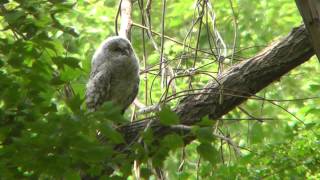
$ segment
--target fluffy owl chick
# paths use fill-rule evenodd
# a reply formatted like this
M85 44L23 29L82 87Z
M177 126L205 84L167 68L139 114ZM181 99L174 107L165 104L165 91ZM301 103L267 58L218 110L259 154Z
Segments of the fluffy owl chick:
M94 111L98 108L106 101L112 101L114 105L118 106L123 114L128 107L133 101L138 93L139 81L139 65L138 60L135 54L130 42L126 39L118 36L113 36L115 37L110 37L105 40L96 51L93 56L91 64L91 73L86 88L86 101L87 107L90 111Z

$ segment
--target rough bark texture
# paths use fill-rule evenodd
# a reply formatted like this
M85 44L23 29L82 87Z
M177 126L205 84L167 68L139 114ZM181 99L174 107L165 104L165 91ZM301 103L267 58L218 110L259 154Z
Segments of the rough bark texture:
M305 25L310 35L311 36L309 36L313 44L313 46L317 55L319 61L320 59L320 11L320 1L318 0L296 0L296 3L302 17Z
M273 82L294 68L308 60L315 54L304 26L297 27L299 28L294 28L291 33L280 41L271 45L260 53L254 57L244 61L232 67L224 73L218 78L219 83L213 81L208 83L199 94L193 95L195 94L189 95L180 102L175 109L175 111L180 117L181 124L188 125L192 125L198 122L203 117L208 115L213 119L221 117L243 102L248 98ZM144 129L150 120L137 121L122 127L119 129L121 133L125 135L127 142L130 142L136 138L140 131ZM162 136L173 130L173 128L162 126L157 119L153 119L150 125L156 135ZM219 103L219 99L223 87L223 100L222 104Z

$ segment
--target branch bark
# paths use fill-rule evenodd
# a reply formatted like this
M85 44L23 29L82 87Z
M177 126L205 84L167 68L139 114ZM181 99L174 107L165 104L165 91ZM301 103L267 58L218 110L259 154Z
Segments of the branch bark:
M210 118L214 120L226 114L251 96L258 92L276 80L278 80L285 74L296 67L310 59L310 57L314 55L314 51L305 28L304 26L299 26L301 27L294 28L291 33L280 41L271 45L255 56L232 67L218 78L218 82L214 81L209 82L198 94L193 93L182 99L174 110L180 118L181 124L186 125L193 125L200 121L202 117L209 115ZM135 141L140 131L143 131L150 120L137 121L119 128L120 132L124 135L128 143ZM158 120L155 118L151 121L150 126L153 130L155 135L162 136L174 130L174 128L161 125ZM223 91L223 103L219 102L222 87Z
M310 38L312 42L317 56L319 61L320 61L320 43L319 39L320 35L320 1L318 0L296 0L296 3L302 17L305 25L307 29L310 34Z
M120 5L121 7L120 11L121 15L120 30L119 35L126 38L130 40L131 38L131 34L132 20L131 16L132 12L132 1L130 0L122 0Z

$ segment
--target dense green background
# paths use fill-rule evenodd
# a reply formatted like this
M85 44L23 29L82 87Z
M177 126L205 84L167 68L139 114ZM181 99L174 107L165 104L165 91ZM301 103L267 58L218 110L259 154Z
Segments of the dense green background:
M224 117L231 120L220 121L220 130L242 148L243 157L236 156L232 147L225 142L212 136L212 127L195 127L193 132L199 139L183 148L182 138L175 134L168 135L154 144L152 131L143 134L146 145L135 143L129 148L129 155L113 150L114 146L123 142L123 137L114 128L114 124L126 123L131 115L130 109L123 119L111 105L107 103L98 113L87 113L83 104L85 85L90 69L90 60L95 49L104 38L115 34L114 22L118 4L118 0L89 0L85 1L41 0L0 0L0 154L0 179L55 179L63 177L67 179L79 179L83 174L98 175L105 169L110 172L114 169L113 178L133 178L132 162L135 158L141 165L141 175L146 178L155 178L152 167L161 167L169 179L209 179L215 177L219 179L261 178L280 179L287 178L320 179L320 128L319 119L320 113L319 98L276 102L282 109L266 101L250 100L240 106L256 117L272 118L262 123L254 120L235 120L249 117L243 111L236 109ZM232 0L238 25L237 50L241 50L235 57L234 63L254 55L270 43L288 34L293 27L300 25L302 21L294 2L290 0ZM257 95L272 100L296 99L319 96L320 88L319 65L317 59L313 59L292 71ZM159 53L155 51L149 39L146 37L147 66L142 60L143 53L142 32L140 28L132 27L132 43L137 54L141 60L141 70L155 66L146 79L142 79L138 96L140 101L149 105L157 102L164 91L160 85L160 78L156 76L159 60ZM165 34L182 43L191 25L195 10L195 0L169 0L167 4L165 23ZM211 1L217 17L216 25L231 53L234 35L233 16L229 0ZM183 51L183 47L166 39L163 51L173 67L177 65L177 59ZM151 12L153 31L161 32L161 1L153 1ZM211 79L207 76L199 75L192 79L194 88L201 87ZM176 117L167 108L159 114L162 122L168 123ZM141 15L137 1L133 7L133 22L141 24ZM196 67L213 61L213 57L200 53ZM177 91L187 90L189 80L185 77L177 80ZM202 29L199 47L208 50L207 32ZM109 141L102 145L96 139L95 132L99 128ZM200 69L216 76L217 62ZM67 98L64 92L66 86L74 88L74 98ZM194 48L198 26L192 32L191 44ZM187 69L194 60L191 56L182 67ZM185 161L183 168L179 170L183 152ZM160 37L154 36L156 41L160 46ZM173 101L168 104L173 107L178 101ZM146 88L148 99L146 103Z

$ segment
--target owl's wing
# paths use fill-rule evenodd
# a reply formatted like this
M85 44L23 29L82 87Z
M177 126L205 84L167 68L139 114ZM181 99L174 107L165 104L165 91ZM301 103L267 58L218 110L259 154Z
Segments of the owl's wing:
M106 69L103 70L98 72L99 73L91 74L92 75L89 80L87 84L86 93L86 101L87 107L89 111L93 111L97 110L97 108L103 104L103 103L108 97L110 93L110 85L111 73Z
M138 93L139 85L139 81L141 80L137 79L137 81L134 87L133 88L132 92L128 98L128 99L125 104L123 109L121 110L121 114L124 114L125 110L130 106L136 97Z

